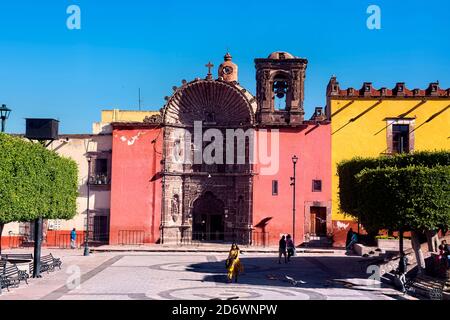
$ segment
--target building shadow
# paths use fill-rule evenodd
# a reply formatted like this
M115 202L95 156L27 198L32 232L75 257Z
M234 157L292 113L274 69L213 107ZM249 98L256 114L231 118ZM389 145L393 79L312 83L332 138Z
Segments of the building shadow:
M335 130L332 134L333 135L340 131L350 124L356 121L372 110L376 107L380 105L383 101L384 100L379 100L374 104L372 105L356 116L352 118L345 124L339 128Z
M238 284L258 286L266 286L306 288L341 288L345 287L342 283L334 282L333 279L342 279L353 278L368 279L370 275L366 273L366 265L368 260L364 258L348 256L337 257L329 256L325 257L321 256L301 256L292 257L290 262L279 264L278 257L274 255L273 257L241 257L241 262L244 267L244 272L238 277ZM190 272L203 273L204 275L203 279L197 281L219 284L226 284L227 282L225 263L225 259L218 261L213 261L191 264L186 271Z

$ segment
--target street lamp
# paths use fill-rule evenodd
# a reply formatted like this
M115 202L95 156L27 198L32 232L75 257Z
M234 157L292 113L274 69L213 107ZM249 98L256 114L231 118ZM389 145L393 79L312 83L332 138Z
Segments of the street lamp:
M293 168L293 177L291 177L291 185L293 188L293 226L292 239L295 246L295 230L296 210L296 165L299 159L295 154L292 158Z
M5 104L4 104L0 107L0 111L1 127L1 132L5 132L5 123L7 119L8 119L11 112L11 109L7 108Z
M86 221L86 231L85 235L84 252L84 256L89 256L89 248L88 244L89 236L89 219L90 207L89 203L90 197L90 187L91 167L91 163L92 159L90 155L89 154L87 158L88 164L88 168L87 189L87 200Z

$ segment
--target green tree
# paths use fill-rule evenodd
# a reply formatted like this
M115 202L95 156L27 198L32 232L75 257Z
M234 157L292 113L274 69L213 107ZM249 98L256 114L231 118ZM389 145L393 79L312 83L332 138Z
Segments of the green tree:
M377 229L388 229L400 231L413 231L413 247L415 251L419 268L424 266L423 256L416 234L425 232L429 230L435 230L442 226L446 227L450 226L450 166L438 166L430 168L419 166L410 166L402 169L392 168L365 169L355 177L359 188L358 197L358 211L362 213L361 218L362 223Z
M450 225L449 190L449 178L450 152L445 151L437 152L422 152L392 156L384 156L377 158L357 158L338 164L339 186L339 197L341 210L352 216L357 217L369 233L376 233L381 229L387 229L393 231L412 231L413 239L413 244L420 267L425 266L417 234L440 228L446 228Z
M409 154L400 154L393 156L382 156L374 158L366 158L358 157L340 162L337 167L337 173L339 177L339 189L338 193L339 199L339 203L341 211L356 218L363 214L358 211L358 206L359 202L358 195L359 186L357 184L356 177L362 170L366 169L385 168L389 167L398 168L404 168L410 166L421 166L425 167L444 166L450 165L450 151L423 151Z
M61 157L54 152L46 149L40 144L28 142L20 138L0 133L0 237L5 224L12 222L26 222L35 220L41 217L45 219L72 219L76 213L76 201L78 193L77 181L78 171L76 163L72 160Z

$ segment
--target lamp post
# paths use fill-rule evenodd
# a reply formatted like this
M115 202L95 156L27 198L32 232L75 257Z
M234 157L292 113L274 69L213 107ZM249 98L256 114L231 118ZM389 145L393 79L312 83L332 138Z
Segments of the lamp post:
M292 236L292 240L295 246L295 231L296 211L296 165L298 161L299 158L295 155L292 157L293 169L293 177L291 177L291 185L293 188L293 224L292 229L293 227Z
M89 248L88 244L89 236L89 220L90 206L89 202L90 198L90 187L91 167L91 163L92 159L90 155L89 154L87 158L88 164L88 168L87 189L87 200L86 221L86 231L85 235L84 252L84 256L89 256Z
M8 119L11 112L11 109L7 108L5 104L4 104L0 107L0 111L1 127L1 132L5 132L5 123L7 119Z

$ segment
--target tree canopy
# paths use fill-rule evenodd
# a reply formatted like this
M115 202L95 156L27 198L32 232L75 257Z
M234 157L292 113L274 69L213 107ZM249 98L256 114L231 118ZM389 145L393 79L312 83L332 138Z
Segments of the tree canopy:
M449 197L449 187L448 172L450 164L450 151L439 151L431 152L427 151L408 154L402 154L391 156L383 156L376 158L355 158L339 163L337 169L339 177L339 199L341 211L355 217L359 217L361 222L368 231L377 231L384 228L395 230L398 226L423 229L436 227L438 223L444 223L448 226L450 213L448 205ZM414 221L410 220L414 217Z
M360 213L360 222L369 230L377 231L383 229L410 231L415 230L421 231L430 230L435 230L442 226L450 226L450 166L438 166L430 168L419 166L409 166L405 168L389 168L365 169L356 176L358 188L358 209Z
M76 213L76 201L78 194L78 170L77 165L73 160L61 157L56 152L48 150L40 144L28 142L18 137L14 137L4 134L0 134L0 225L16 221L31 221L39 217L46 219L72 219Z

